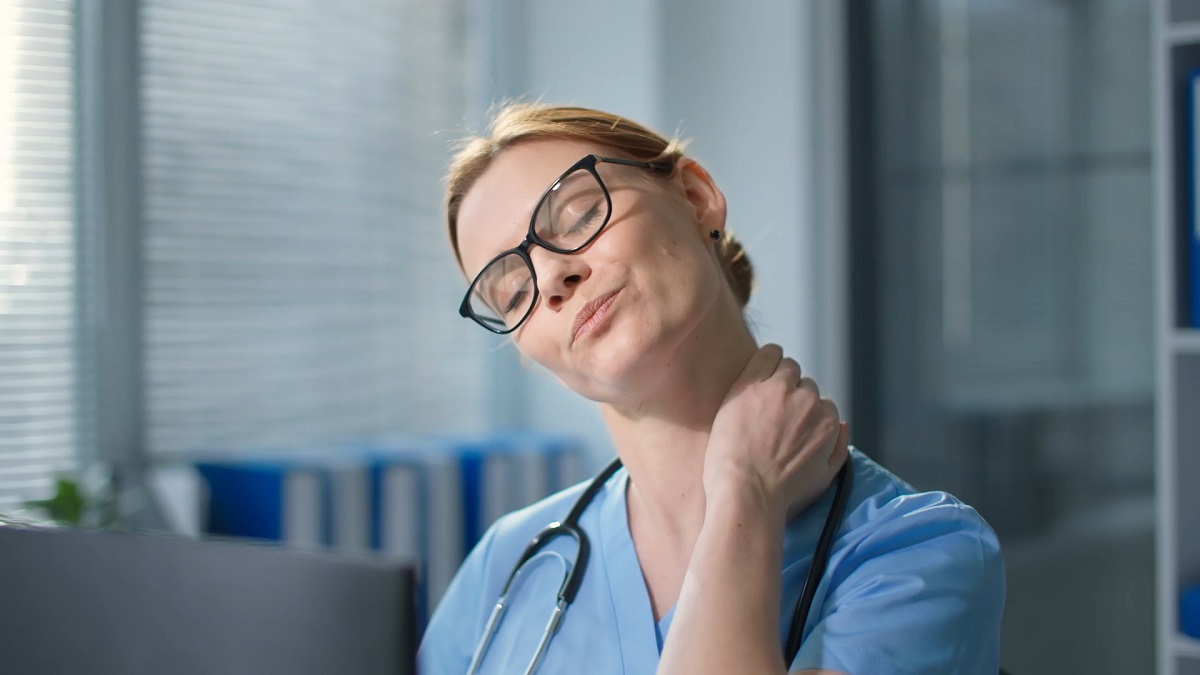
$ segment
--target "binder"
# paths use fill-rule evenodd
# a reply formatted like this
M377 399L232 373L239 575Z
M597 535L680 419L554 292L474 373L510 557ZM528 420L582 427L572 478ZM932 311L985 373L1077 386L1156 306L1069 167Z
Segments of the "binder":
M575 439L561 435L532 431L510 431L496 434L497 442L519 457L530 470L529 479L523 486L524 492L516 508L533 503L545 497L590 478L586 472L583 446Z
M333 529L331 540L333 548L339 552L354 554L365 553L373 549L372 542L371 477L367 469L357 460L336 461L331 468L332 484L332 517Z
M1190 174L1189 197L1189 217L1186 221L1187 230L1186 235L1178 240L1186 242L1188 254L1187 289L1190 318L1189 325L1193 328L1200 328L1200 202L1200 132L1200 69L1190 74L1188 85L1188 130L1190 137L1188 164Z
M497 433L480 436L450 437L441 439L459 460L461 468L461 488L463 499L463 549L470 550L494 521L508 513L532 504L549 495L582 479L582 447L565 437L523 431Z
M330 545L332 530L330 500L332 487L329 474L318 466L286 459L256 457L243 459L209 460L199 462L195 465L206 485L205 532L217 536L245 537L277 541L300 548L322 548Z
M244 451L234 454L210 455L193 463L208 489L204 531L209 534L267 539L307 548L328 548L351 554L367 553L413 562L418 572L416 595L421 622L441 598L466 555L496 519L585 479L582 447L570 438L532 432L497 433L419 438L396 434L328 447L277 451Z
M463 528L463 495L459 458L454 447L421 439L396 436L357 444L352 451L369 473L370 548L383 556L412 558L418 564L418 603L422 621L444 593L465 556Z
M376 461L370 467L371 483L372 526L371 547L391 558L406 558L416 561L422 558L425 550L422 521L428 510L424 506L421 466L408 462L390 462Z
M457 458L451 455L435 453L426 457L425 470L425 502L426 524L424 552L425 588L425 598L429 608L435 607L447 588L465 557L467 550L463 548L463 502L461 469Z

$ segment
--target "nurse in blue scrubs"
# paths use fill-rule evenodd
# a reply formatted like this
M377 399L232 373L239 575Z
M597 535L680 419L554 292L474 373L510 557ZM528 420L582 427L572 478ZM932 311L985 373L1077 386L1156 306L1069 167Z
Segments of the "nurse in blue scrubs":
M459 311L489 331L509 336L521 352L599 406L623 465L584 499L584 483L496 521L468 557L430 620L418 654L422 673L593 673L885 673L997 673L1005 580L995 533L973 509L944 492L919 493L847 443L849 429L812 380L775 345L758 346L743 317L752 282L751 263L726 227L726 200L708 173L675 142L621 117L594 110L540 105L511 105L498 113L484 136L468 141L454 158L448 178L447 211L450 241L470 287ZM793 657L784 657L789 626L836 490L833 477L848 462L852 485ZM575 537L555 537L515 569L531 539L551 523L563 521L579 502L578 528L590 552L573 601L560 616L559 593L580 556ZM507 584L503 614L497 622L494 609Z

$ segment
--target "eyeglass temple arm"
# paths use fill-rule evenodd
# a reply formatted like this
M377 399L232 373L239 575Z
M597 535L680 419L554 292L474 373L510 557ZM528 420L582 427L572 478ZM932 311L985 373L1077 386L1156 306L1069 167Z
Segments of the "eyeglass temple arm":
M605 157L597 157L597 160L603 162L652 169L658 171L670 171L671 165L665 162L649 162L637 160L630 160L621 158Z

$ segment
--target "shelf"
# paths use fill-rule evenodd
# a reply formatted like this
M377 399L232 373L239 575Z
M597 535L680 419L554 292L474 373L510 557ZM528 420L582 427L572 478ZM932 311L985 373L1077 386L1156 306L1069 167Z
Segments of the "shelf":
M1200 21L1177 23L1170 26L1166 29L1167 39L1172 46L1196 43L1200 43Z
M1200 639L1194 638L1180 634L1177 634L1174 641L1174 647L1177 656L1200 659Z
M1171 346L1176 353L1187 354L1195 354L1200 355L1200 329L1188 328L1186 329L1176 329L1171 336Z

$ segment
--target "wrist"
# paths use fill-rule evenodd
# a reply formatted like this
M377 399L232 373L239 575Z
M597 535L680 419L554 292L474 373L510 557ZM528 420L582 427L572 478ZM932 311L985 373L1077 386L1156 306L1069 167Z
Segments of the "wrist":
M740 526L747 523L758 524L765 524L782 529L786 522L786 509L779 508L770 497L767 487L761 479L751 474L737 475L737 471L732 470L724 473L725 480L721 480L711 487L706 484L705 495L705 523L712 521L731 523Z

